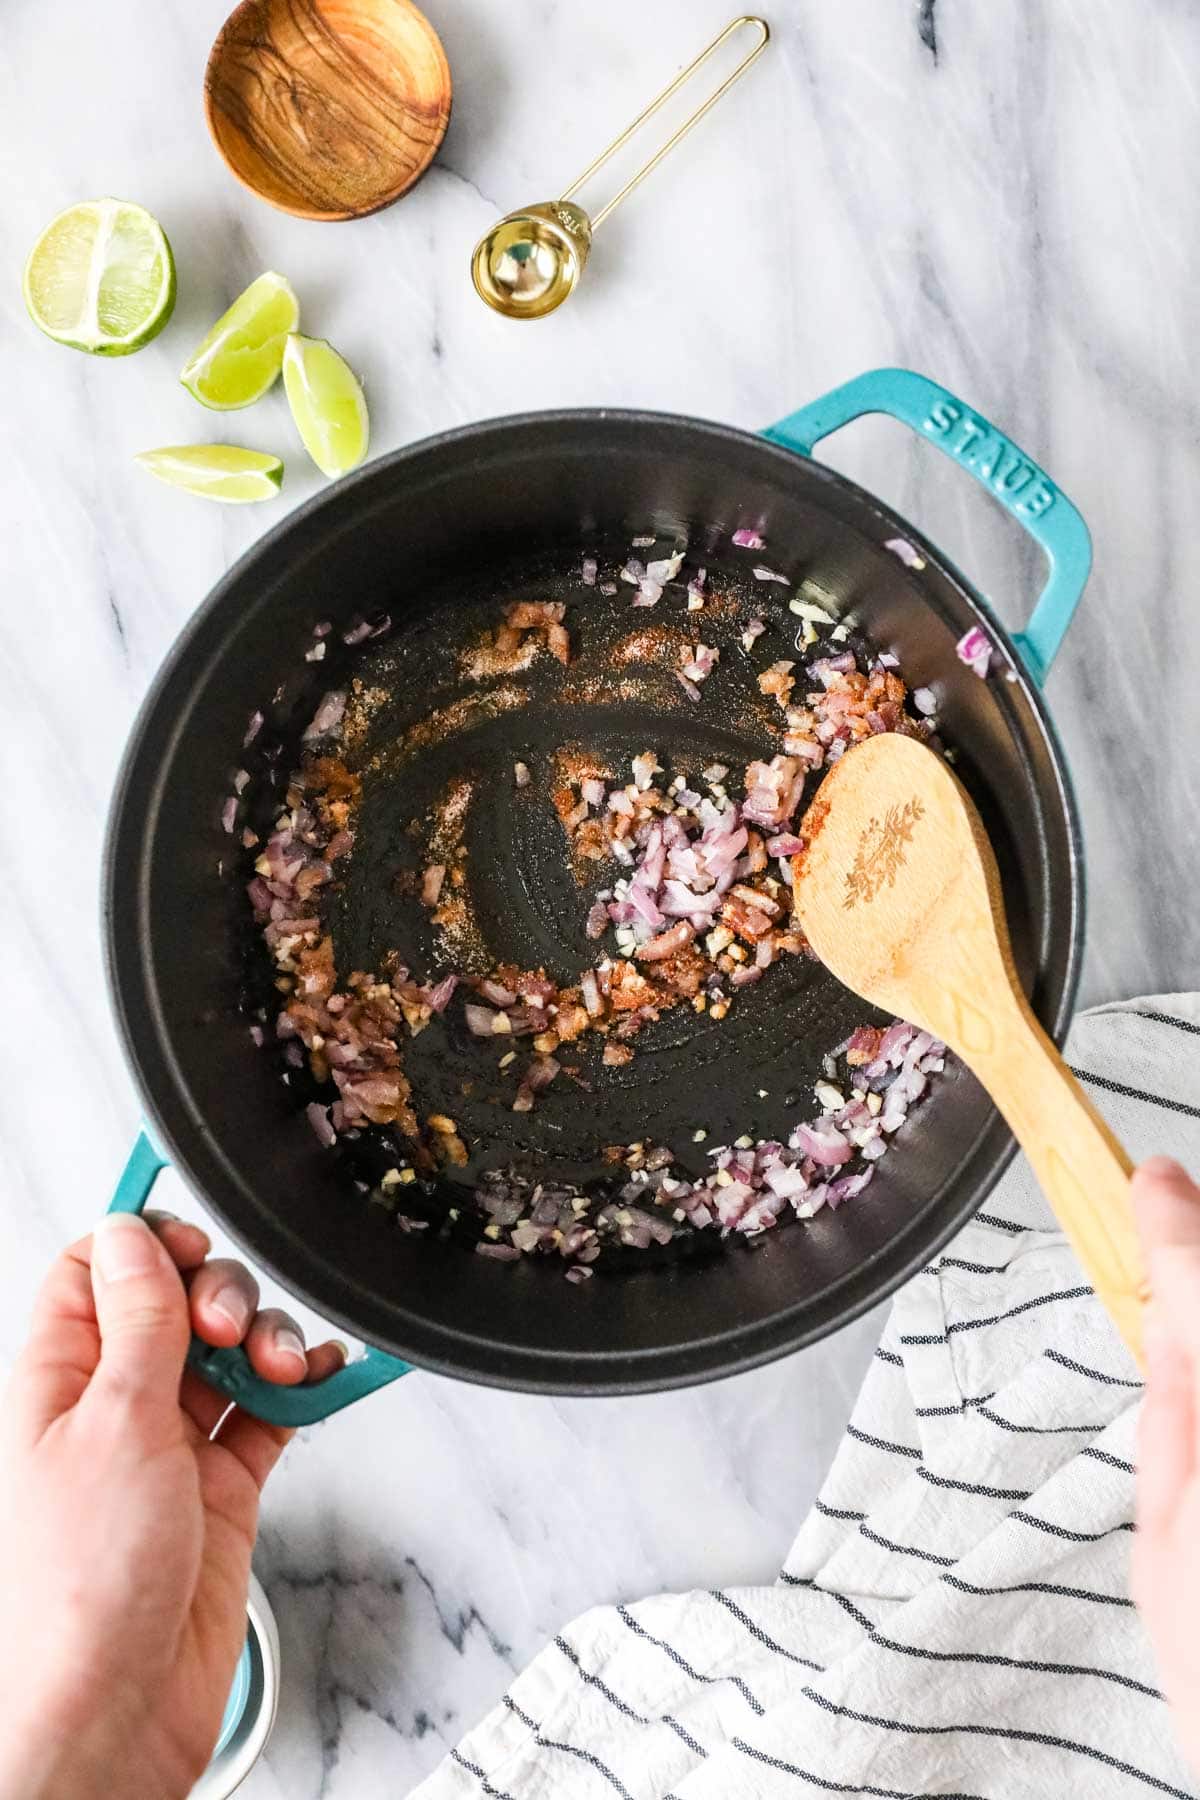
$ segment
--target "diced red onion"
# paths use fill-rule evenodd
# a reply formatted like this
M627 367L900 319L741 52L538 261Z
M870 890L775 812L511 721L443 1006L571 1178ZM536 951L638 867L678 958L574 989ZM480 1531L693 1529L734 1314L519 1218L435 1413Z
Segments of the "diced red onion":
M895 556L910 569L919 570L925 568L926 562L917 549L905 539L896 537L885 541L884 548Z
M236 796L230 796L224 803L221 816L221 824L224 831L228 834L233 834L237 816L238 802Z
M442 1014L457 988L459 977L453 972L434 986L422 989L426 1002L435 1014Z
M843 1202L860 1194L870 1182L873 1176L873 1171L870 1167L860 1172L836 1178L829 1183L827 1195L829 1206L834 1209Z
M752 549L761 549L766 547L766 540L758 531L751 528L741 528L732 533L732 543L738 547Z
M693 924L698 917L704 917L710 924L712 914L720 903L722 897L715 888L706 894L698 894L684 883L670 878L665 882L659 903L662 913L668 917L692 919Z
M485 978L478 983L478 991L482 998L494 1005L503 1009L517 1005L518 994L492 978Z
M811 769L819 768L824 760L824 752L820 743L798 735L789 734L784 737L784 749L787 754L797 756Z
M810 672L814 675L828 688L836 676L853 672L856 665L853 653L844 652L814 661L810 666Z
M778 1197L785 1200L792 1200L807 1192L809 1183L800 1165L791 1165L776 1161L766 1168L763 1178L768 1188Z
M774 935L770 934L759 940L755 947L755 966L761 970L765 970L775 960L777 948Z
M706 843L707 832L701 841L707 873L716 880L727 874L732 878L733 866L746 848L748 841L748 832L744 826L739 826L732 831ZM737 814L736 809L730 809L731 815L736 821Z
M960 660L978 676L985 680L989 673L992 651L992 645L980 627L974 626L956 643L956 652Z
M310 742L325 736L330 736L338 731L344 718L348 696L344 690L335 690L325 695L303 736L305 742Z
M693 927L687 920L681 920L647 942L640 945L634 954L638 961L655 961L667 959L690 943L695 935Z
M796 759L783 756L775 756L769 765L762 762L751 763L746 770L747 796L742 808L744 816L761 825L779 827L790 820L799 802L803 787L803 774Z
M764 969L756 964L750 965L741 965L735 968L730 978L733 988L739 988L757 983L763 977Z
M691 682L703 682L708 677L719 658L719 649L697 642L691 659L683 664L683 673Z
M675 579L684 560L684 551L678 551L666 558L648 561L646 568L646 575L649 581L662 587L666 583Z
M328 1108L313 1101L306 1108L306 1115L312 1129L320 1144L327 1149L337 1142L337 1134L330 1121Z
M915 1035L915 1028L906 1022L898 1020L885 1031L879 1045L878 1056L898 1067L904 1052L911 1044Z
M634 924L639 918L654 932L663 924L663 916L653 895L658 883L642 883L637 878L644 872L639 869L638 874L630 885L628 903L635 910Z
M586 934L589 939L596 940L603 936L609 922L607 906L603 901L598 900L592 904L587 917L585 928Z
M752 570L753 579L763 582L774 583L789 585L790 581L789 577L764 565L755 565Z
M664 962L712 928L717 911L728 901L704 990L710 1004L758 981L780 952L804 949L803 939L781 915L790 901L780 886L752 885L774 862L786 884L804 842L788 825L799 802L807 769L834 760L863 729L896 729L899 702L879 682L865 705L844 677L859 665L844 651L812 665L826 693L788 713L788 753L748 766L745 803L695 791L679 777L651 793L659 762L650 751L633 760L634 785L609 792L599 776L583 777L567 829L598 812L606 847L629 867L630 877L594 900L587 918L588 937L602 937L610 920L621 927L620 950L644 963ZM631 1164L635 1177L616 1200L593 1212L572 1189L554 1186L533 1203L512 1180L494 1189L493 1223L511 1234L511 1242L480 1244L480 1253L508 1261L525 1253L560 1254L580 1277L614 1234L634 1248L672 1241L681 1219L697 1230L714 1225L752 1236L771 1228L788 1205L803 1217L861 1193L892 1136L944 1061L943 1046L899 1021L864 1045L873 1061L850 1072L848 1082L875 1099L851 1098L793 1131L789 1150L768 1142L722 1150L713 1173L697 1183L675 1173L666 1149ZM354 841L349 830L321 835L317 801L295 804L270 840L249 893L269 943L291 956L297 939L309 941L322 929L310 899ZM394 1113L407 1090L401 1073L364 1061L372 1044L352 1027L347 995L331 995L322 1029L326 1064L341 1096L332 1108L310 1107L311 1125L323 1143ZM521 995L492 979L474 984L480 1001L463 1008L468 1030L477 1037L527 1036L553 1029L553 1019L532 991ZM420 986L403 969L391 977L391 993L407 1008L420 1007L413 1030L450 1003L459 977ZM554 1055L532 1056L511 1104L524 1113L563 1070ZM619 1067L634 1054L628 1039L659 1010L644 1004L620 1018L605 1044L604 1062ZM679 572L681 552L643 568L631 557L624 572L641 597ZM680 677L693 697L718 658L715 646L687 647ZM580 977L580 994L589 1020L606 1014L607 962ZM348 695L326 694L309 734L330 735L342 725ZM276 1033L296 1066L304 1063L308 1033L285 1011ZM440 899L446 866L434 863L425 872L422 895L432 905ZM320 975L302 968L297 995L321 995ZM714 961L733 934L742 938L719 975ZM704 778L715 787L730 771L713 763ZM751 646L767 627L756 618L745 635ZM773 570L755 570L760 579L784 581ZM575 1013L563 1032L577 1032L582 1014ZM248 784L249 772L238 771L237 793ZM817 1179L817 1170L848 1171Z
M541 1092L553 1082L561 1070L561 1064L550 1055L539 1055L532 1059L525 1081L534 1093Z
M645 752L633 757L631 765L635 783L639 791L646 791L650 787L654 774L660 772L657 756L652 752Z
M593 588L596 584L598 569L598 564L595 558L585 557L582 564L581 576L583 584Z
M850 1160L853 1153L851 1145L834 1126L819 1130L802 1123L794 1134L798 1147L813 1161L824 1166L837 1166Z
M243 748L248 747L257 736L264 722L264 716L260 710L251 714L243 741Z

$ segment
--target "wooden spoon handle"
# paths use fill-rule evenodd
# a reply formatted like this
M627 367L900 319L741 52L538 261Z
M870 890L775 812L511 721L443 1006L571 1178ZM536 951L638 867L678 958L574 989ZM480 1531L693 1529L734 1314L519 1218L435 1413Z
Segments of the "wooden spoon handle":
M1142 1309L1150 1294L1130 1199L1131 1161L1021 997L1013 995L1019 1002L988 1054L966 1056L1014 1132L1087 1276L1140 1366L1142 1362Z

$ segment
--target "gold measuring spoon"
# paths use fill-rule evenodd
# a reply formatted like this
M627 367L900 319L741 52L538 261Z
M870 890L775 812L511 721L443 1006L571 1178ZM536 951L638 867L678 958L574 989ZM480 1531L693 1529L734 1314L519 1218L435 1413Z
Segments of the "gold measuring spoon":
M747 15L734 19L555 200L530 206L506 215L481 238L472 256L472 277L478 295L495 310L511 318L539 318L557 308L577 286L588 256L594 231L702 117L759 56L769 41L770 28L763 18ZM747 26L756 32L758 41L731 73L605 206L591 216L571 198L731 37Z

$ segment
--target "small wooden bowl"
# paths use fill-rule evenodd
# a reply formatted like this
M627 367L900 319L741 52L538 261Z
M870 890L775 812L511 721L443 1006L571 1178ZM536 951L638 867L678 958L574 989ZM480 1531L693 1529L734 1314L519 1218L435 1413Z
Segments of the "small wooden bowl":
M434 157L449 123L452 89L448 64L439 37L412 0L243 0L227 20L213 45L205 75L205 111L214 142L234 176L253 192L287 213L314 220L343 220L363 216L391 204L416 183Z

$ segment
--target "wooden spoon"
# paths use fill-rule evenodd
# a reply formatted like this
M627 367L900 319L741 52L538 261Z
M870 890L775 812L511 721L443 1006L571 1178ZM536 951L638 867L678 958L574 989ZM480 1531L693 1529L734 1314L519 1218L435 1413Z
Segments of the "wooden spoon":
M956 1052L983 1084L1021 1144L1074 1251L1133 1354L1141 1361L1141 1313L1148 1291L1129 1195L1132 1164L1065 1064L1031 1010L1014 967L995 857L974 805L943 759L914 738L882 733L849 750L827 776L800 829L807 848L795 861L795 909L815 953L838 980L866 1000L934 1034Z

